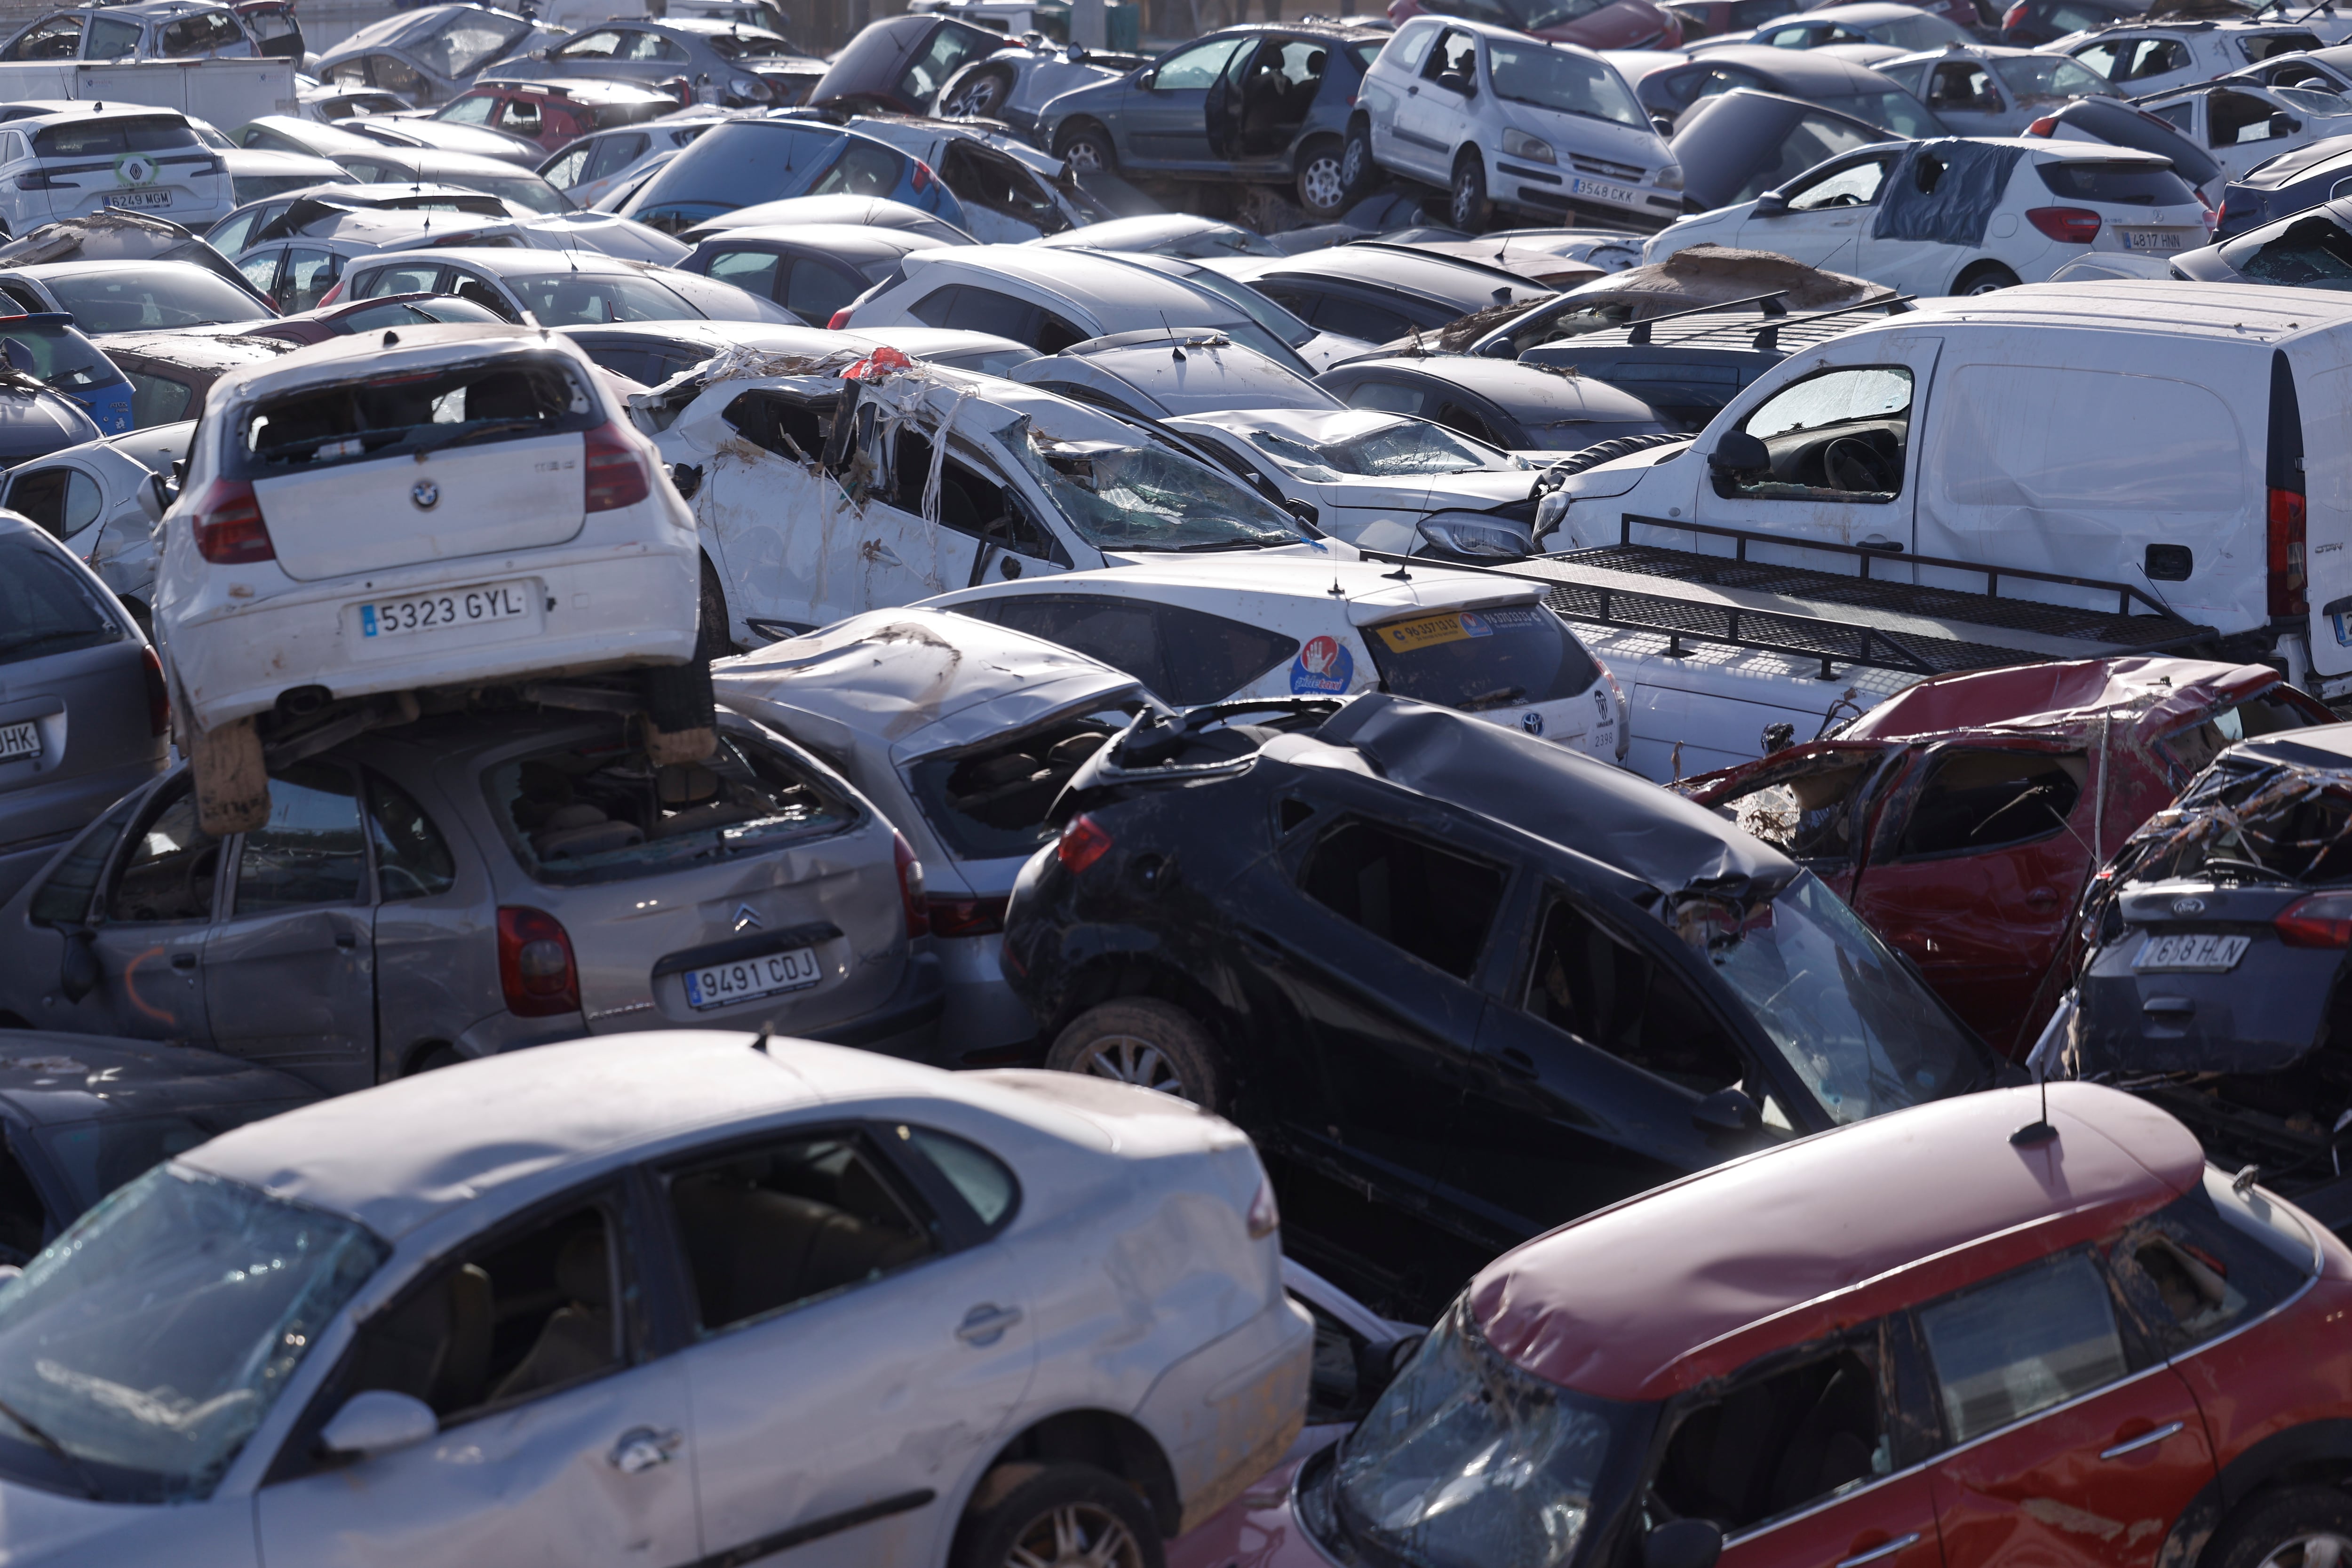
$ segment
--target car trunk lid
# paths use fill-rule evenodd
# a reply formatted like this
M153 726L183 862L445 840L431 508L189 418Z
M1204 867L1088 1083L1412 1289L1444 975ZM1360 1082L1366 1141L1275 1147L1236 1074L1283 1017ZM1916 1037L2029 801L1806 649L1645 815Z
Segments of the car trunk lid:
M567 431L520 440L445 449L261 479L254 487L279 562L291 577L307 581L563 542L578 534L584 523L583 435Z

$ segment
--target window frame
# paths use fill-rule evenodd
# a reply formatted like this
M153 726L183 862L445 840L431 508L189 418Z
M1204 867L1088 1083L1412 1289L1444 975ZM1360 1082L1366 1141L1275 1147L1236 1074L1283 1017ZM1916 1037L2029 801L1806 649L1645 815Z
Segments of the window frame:
M2106 1250L2121 1237L2119 1232L2058 1249L1906 1307L1927 1395L1941 1445L1928 1458L1937 1459L1999 1439L2031 1424L2106 1394L2150 1373L2167 1371L2168 1363L2138 1327L2109 1265ZM2070 1256L2085 1259L2105 1289L2124 1364L2122 1373L2008 1420L1960 1437L1944 1398L1942 1379L1921 1314L1942 1305L1991 1290L2039 1269L2046 1269Z
M1459 835L1452 842L1440 836L1433 824L1400 820L1395 815L1342 799L1332 803L1339 807L1313 832L1305 836L1284 868L1292 891L1303 902L1388 952L1402 957L1425 971L1428 979L1490 994L1486 981L1497 961L1501 942L1515 936L1527 942L1526 927L1514 918L1520 906L1527 869L1507 858L1481 853L1487 847L1460 823L1444 824ZM1455 974L1313 895L1307 884L1314 861L1328 841L1359 824L1419 846L1424 850L1492 870L1501 876L1491 915L1464 973Z
M1837 504L1897 506L1912 496L1921 375L1914 366L1897 362L1826 364L1780 384L1742 410L1733 429L1750 434L1749 426L1774 404L1794 390L1833 376L1876 373L1899 374L1906 384L1907 396L1900 416L1905 427L1895 488L1890 492L1846 491L1771 479L1744 484L1725 472L1712 475L1711 487L1719 499L1739 502L1788 501L1805 505L1830 500ZM1768 494L1761 487L1776 484L1804 494ZM1832 424L1871 423L1861 419L1846 419ZM1878 416L1880 420L1893 420L1894 414ZM1777 437L1759 437L1768 444Z

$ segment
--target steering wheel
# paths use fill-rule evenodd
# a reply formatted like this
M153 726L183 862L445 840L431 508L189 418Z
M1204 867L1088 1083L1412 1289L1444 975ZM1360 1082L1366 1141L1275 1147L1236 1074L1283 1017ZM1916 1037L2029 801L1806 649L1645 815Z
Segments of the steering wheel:
M1822 458L1824 472L1832 489L1855 492L1888 492L1895 489L1896 482L1881 454L1865 442L1851 436L1833 439L1824 450Z

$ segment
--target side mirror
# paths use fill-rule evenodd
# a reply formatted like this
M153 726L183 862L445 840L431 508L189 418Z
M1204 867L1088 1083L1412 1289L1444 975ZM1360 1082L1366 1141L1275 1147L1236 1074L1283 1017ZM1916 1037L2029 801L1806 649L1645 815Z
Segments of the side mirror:
M1699 1519L1683 1519L1659 1526L1643 1536L1641 1544L1642 1568L1715 1568L1725 1542L1720 1528L1711 1521Z
M2295 133L2302 129L2302 122L2284 111L2275 111L2269 118L2269 132L2272 137L2281 137Z
M1135 85L1138 89L1145 90L1153 90L1156 79L1156 68L1145 68L1138 73L1135 79Z
M438 1420L429 1406L415 1396L383 1390L369 1390L354 1394L320 1432L320 1447L331 1453L364 1458L397 1450L429 1439L438 1432Z
M1710 469L1724 473L1752 472L1770 469L1770 452L1761 439L1746 431L1728 431L1719 437L1708 459Z
M1661 115L1651 115L1650 122L1654 132L1662 137L1671 137L1674 131L1674 121Z
M1760 1131L1763 1115L1755 1101L1738 1089L1726 1089L1705 1097L1693 1105L1690 1114L1693 1127L1708 1133L1746 1134Z
M171 501L162 475L150 473L136 489L137 504L152 526L160 525Z
M1789 210L1786 195L1777 191L1765 193L1755 199L1751 208L1751 216L1759 217L1783 215Z

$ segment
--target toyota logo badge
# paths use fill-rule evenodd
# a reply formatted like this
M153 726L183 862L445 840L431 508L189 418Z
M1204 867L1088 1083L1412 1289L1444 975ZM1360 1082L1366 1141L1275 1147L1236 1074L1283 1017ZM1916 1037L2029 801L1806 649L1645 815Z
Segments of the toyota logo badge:
M1537 711L1530 710L1523 714L1521 721L1522 727L1529 735L1541 736L1544 726L1542 715Z
M430 510L436 506L441 495L437 484L430 479L417 481L412 488L411 497L414 503L419 510Z

